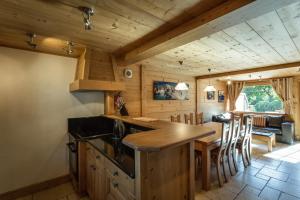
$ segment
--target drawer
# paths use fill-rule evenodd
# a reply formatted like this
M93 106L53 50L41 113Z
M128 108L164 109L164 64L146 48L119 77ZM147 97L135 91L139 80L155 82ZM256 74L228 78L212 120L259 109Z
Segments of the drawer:
M135 194L135 181L125 173L109 160L107 159L105 159L105 166L108 176L110 176L112 181L113 181L118 184L122 191L119 192L123 193L123 189L128 192L132 194Z
M108 174L107 177L107 181L109 181L107 186L109 191L109 194L116 198L118 200L134 200L135 198L133 194L128 190L128 185L124 185L124 184L120 178L121 177L114 177L110 175L112 174ZM107 173L109 173L108 170Z

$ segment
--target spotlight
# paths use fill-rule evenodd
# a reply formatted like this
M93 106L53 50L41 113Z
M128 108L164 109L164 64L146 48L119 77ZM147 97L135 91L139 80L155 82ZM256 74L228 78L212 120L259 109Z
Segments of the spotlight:
M90 30L92 29L91 16L95 15L94 14L94 10L93 9L88 7L85 7L81 6L83 7L78 7L78 9L82 12L83 16L83 20L85 28L85 30Z
M27 33L28 38L29 36L29 41L27 41L27 43L32 49L36 49L37 45L37 44L34 43L34 38L36 38L36 34L34 33Z
M67 54L70 55L74 52L73 50L73 46L74 46L73 42L70 41L67 43L68 47L66 51Z

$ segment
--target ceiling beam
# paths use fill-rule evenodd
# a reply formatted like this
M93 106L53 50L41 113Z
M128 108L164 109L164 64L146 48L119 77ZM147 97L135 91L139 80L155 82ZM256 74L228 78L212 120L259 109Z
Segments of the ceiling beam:
M299 0L283 0L285 1L277 0L229 0L208 11L201 14L197 17L174 28L151 40L144 41L143 45L128 51L117 56L117 62L119 66L124 66L135 63L140 61L162 53L169 50L183 45L225 29L262 15L264 14L298 1Z
M258 68L254 68L242 70L227 72L214 74L198 76L196 77L197 81L199 79L204 79L213 78L229 76L236 75L252 73L257 72L261 72L275 70L287 68L300 67L300 62L292 62L294 63L290 63L275 65L262 67Z

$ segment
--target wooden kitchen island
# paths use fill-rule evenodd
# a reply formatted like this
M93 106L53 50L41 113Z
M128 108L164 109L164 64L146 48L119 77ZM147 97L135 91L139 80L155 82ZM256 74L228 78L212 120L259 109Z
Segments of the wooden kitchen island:
M194 140L213 134L214 134L214 130L208 127L205 127L193 125L187 125L179 123L173 123L165 121L142 122L128 117L106 116L108 117L121 120L125 122L134 124L154 129L150 131L127 135L123 140L123 143L135 150L135 199L140 200L164 200L168 199L177 200L181 200L185 199L194 200L195 177L194 174L195 171L194 166Z

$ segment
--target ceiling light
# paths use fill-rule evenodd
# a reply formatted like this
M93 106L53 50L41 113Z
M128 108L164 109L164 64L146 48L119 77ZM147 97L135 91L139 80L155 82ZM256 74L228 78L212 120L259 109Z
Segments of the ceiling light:
M181 91L188 90L189 90L189 88L185 82L178 82L176 86L175 85L175 90ZM181 66L182 66L183 62L184 61L178 61Z
M231 80L228 80L227 83L227 85L230 85L232 83Z
M180 82L176 85L175 90L181 91L185 90L189 90L189 89L186 83L184 82Z
M205 92L216 91L215 87L210 83L210 77L209 79L209 83L205 88L204 90ZM209 74L211 72L211 68L209 68L208 70Z
M90 30L92 29L91 16L95 15L94 14L94 10L92 8L88 7L85 7L81 6L83 7L78 7L78 9L82 12L83 16L83 19L85 30Z

